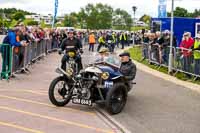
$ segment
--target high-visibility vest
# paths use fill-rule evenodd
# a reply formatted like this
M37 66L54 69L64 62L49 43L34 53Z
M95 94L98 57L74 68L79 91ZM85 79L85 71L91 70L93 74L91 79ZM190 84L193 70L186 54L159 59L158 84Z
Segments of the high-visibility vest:
M194 51L194 59L200 59L200 51ZM194 49L197 48L199 48L200 46L200 41L195 41L194 45Z
M120 37L120 42L122 39L122 35L124 38L125 41L126 39L126 35L125 34L121 34Z
M105 39L102 37L101 36L98 40L99 43L101 44L105 44Z
M92 35L89 35L89 44L93 44L97 41L95 41L95 37L94 34L90 34Z
M116 43L116 39L114 34L112 35L113 41L112 43Z

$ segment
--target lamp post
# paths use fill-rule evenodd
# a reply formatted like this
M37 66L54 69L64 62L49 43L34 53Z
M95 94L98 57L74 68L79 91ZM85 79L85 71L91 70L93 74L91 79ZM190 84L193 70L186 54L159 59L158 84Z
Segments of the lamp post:
M133 27L135 28L135 15L137 8L138 7L134 6L132 8L134 15ZM135 33L134 31L133 38L133 45L135 45Z
M173 52L172 54L173 46L173 40L174 28L173 30L174 24L174 0L172 0L171 15L171 30L170 45L170 49L169 58L168 73L170 74L172 71L172 63L173 59L172 61L173 57Z

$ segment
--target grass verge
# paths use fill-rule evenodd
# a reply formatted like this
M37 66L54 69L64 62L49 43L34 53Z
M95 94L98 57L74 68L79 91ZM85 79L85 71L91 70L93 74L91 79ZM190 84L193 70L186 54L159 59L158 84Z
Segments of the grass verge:
M162 66L160 67L157 65L153 64L149 64L148 60L142 60L142 48L140 46L136 46L134 47L129 49L128 51L130 52L131 56L132 59L147 66L151 68L159 71L163 73L168 74L168 68ZM200 81L198 80L194 81L193 78L190 78L190 79L186 77L187 76L183 73L179 72L174 76L177 78L184 81L188 81L193 83L198 84L200 85Z

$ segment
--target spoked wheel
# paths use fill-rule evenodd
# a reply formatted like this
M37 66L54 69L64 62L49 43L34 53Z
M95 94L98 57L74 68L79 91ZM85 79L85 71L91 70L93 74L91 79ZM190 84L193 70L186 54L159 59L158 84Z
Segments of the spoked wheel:
M49 88L49 98L52 103L53 104L57 106L63 106L69 103L70 99L71 99L70 88L65 78L63 77L57 77L57 78L53 80Z
M127 100L127 92L126 88L124 84L118 84L114 85L112 89L110 89L107 95L106 100L106 107L107 111L111 114L117 114L121 112L125 105Z

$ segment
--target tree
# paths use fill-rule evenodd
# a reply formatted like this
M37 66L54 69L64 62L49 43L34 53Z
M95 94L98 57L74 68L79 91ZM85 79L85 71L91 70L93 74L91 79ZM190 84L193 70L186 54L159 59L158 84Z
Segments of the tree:
M174 17L191 17L189 11L188 13L187 9L179 7L176 7L174 11ZM171 15L171 13L167 13L168 17L172 16Z
M21 12L16 12L13 16L12 18L18 21L19 20L24 20L25 19L25 15Z
M151 16L144 14L139 20L144 22L148 24L149 24L151 19Z
M113 28L120 30L130 30L132 26L133 21L130 14L129 14L124 10L122 10L118 8L118 9L115 10L113 14L113 19L112 24L113 22Z
M73 12L73 13L65 15L64 20L64 26L71 27L76 27L77 23L77 17L76 13Z
M192 17L196 17L195 18L200 16L200 9L196 9L195 8L194 13L191 14Z
M104 5L100 3L99 3L95 5L91 4L86 5L86 7L81 9L82 10L78 13L80 18L78 19L82 21L81 25L83 25L85 24L88 29L106 29L111 28L112 24L112 15L113 11L112 7L108 6L109 5Z
M27 25L30 26L34 25L38 25L38 22L36 21L31 21L27 22Z
M40 24L41 29L42 28L45 28L46 26L45 21L43 19Z
M13 27L19 23L17 21L13 19L9 24L9 27Z

